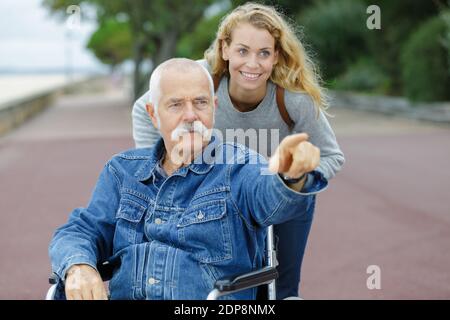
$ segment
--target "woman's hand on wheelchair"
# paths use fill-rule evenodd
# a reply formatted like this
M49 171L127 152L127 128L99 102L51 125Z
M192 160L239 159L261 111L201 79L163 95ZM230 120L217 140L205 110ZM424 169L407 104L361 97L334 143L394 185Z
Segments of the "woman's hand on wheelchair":
M108 299L105 287L102 279L99 273L89 265L85 264L79 264L77 265L72 265L67 272L65 286L65 292L67 300L106 300Z

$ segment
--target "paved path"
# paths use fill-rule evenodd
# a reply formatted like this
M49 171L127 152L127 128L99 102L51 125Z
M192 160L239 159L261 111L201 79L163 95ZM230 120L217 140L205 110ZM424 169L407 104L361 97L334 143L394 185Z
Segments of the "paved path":
M0 262L0 299L38 299L43 298L48 287L47 280L50 270L47 248L54 229L66 221L68 215L74 208L86 205L95 182L105 162L115 153L133 147L131 132L130 103L121 92L110 92L100 95L66 96L57 101L56 105L7 136L0 140L0 251L2 255Z
M450 171L448 167L450 156L450 129L430 126L408 121L353 111L335 110L336 116L332 121L347 160L344 170L330 184L330 189L319 197L316 214L304 263L302 293L306 299L383 299L450 298ZM47 253L48 243L55 228L64 222L73 208L85 205L102 166L113 154L133 146L131 136L130 103L122 93L110 92L98 95L65 96L41 115L0 140L0 253L0 299L41 299L48 286L46 282L50 269ZM381 269L381 290L368 290L366 286L366 267L377 264Z
M302 293L306 299L450 299L450 129L422 124L417 122L354 111L336 110L336 117L331 121L336 131L347 161L343 170L330 184L329 190L320 196L304 263ZM381 290L368 290L366 284L369 275L365 272L369 265L378 265L381 271Z

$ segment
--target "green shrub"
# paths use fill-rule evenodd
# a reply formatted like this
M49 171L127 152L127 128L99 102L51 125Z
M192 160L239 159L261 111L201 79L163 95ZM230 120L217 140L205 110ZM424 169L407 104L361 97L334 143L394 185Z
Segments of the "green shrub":
M442 17L446 25L446 29L444 37L442 40L442 42L446 50L447 54L447 60L448 72L450 75L450 10L449 10L442 13Z
M325 80L329 80L341 74L362 55L367 51L365 39L368 32L366 25L367 14L366 13L366 8L360 0L329 0L327 1L320 1L302 12L297 18L297 23L304 27L304 38L307 44L312 47L312 51L316 54Z
M332 87L332 88L340 90L349 90L383 94L387 93L390 83L388 77L372 59L362 58L348 68L346 72L340 76L336 78Z
M403 46L410 36L417 31L417 27L422 23L439 14L439 8L448 0L442 1L406 0L401 1L385 0L363 0L366 7L370 5L379 5L381 12L381 30L373 30L368 32L367 43L372 56L379 66L389 76L391 85L389 93L395 95L403 95L403 89L400 58Z
M402 76L405 94L412 100L419 101L442 101L450 99L450 79L448 53L444 43L445 36L447 32L447 26L442 16L437 16L428 20L419 26L418 30L408 40L404 46L401 58Z

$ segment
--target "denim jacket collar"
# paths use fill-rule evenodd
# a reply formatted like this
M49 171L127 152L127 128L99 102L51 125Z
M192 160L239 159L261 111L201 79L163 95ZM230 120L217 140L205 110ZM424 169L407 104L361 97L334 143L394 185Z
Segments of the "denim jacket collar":
M206 152L205 149L211 150L215 148L221 143L220 138L213 134L210 141L203 151L192 163L187 166L180 168L174 172L174 175L186 176L188 169L198 174L205 174L210 171L214 164L214 160L215 154L213 153ZM155 169L158 162L162 157L166 151L163 138L161 136L156 143L151 149L149 159L136 171L135 176L141 182L149 179L152 175ZM208 161L204 162L206 158Z

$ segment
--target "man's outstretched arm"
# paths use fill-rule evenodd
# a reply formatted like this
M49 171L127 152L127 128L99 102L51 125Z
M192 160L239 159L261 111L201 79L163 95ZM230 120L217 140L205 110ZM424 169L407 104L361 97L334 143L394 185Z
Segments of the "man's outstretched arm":
M267 172L261 172L264 165L247 164L234 166L233 170L230 174L231 180L231 190L237 206L242 212L244 217L250 217L257 225L264 226L281 223L308 212L310 206L314 205L315 195L325 189L328 183L321 173L315 170L319 166L320 156L320 150L307 141L308 135L303 133L289 136L282 141L269 162L269 169L273 174L267 174ZM261 155L258 160L252 159L258 156L251 152L247 156L246 163L265 163ZM287 182L282 176L289 178Z

